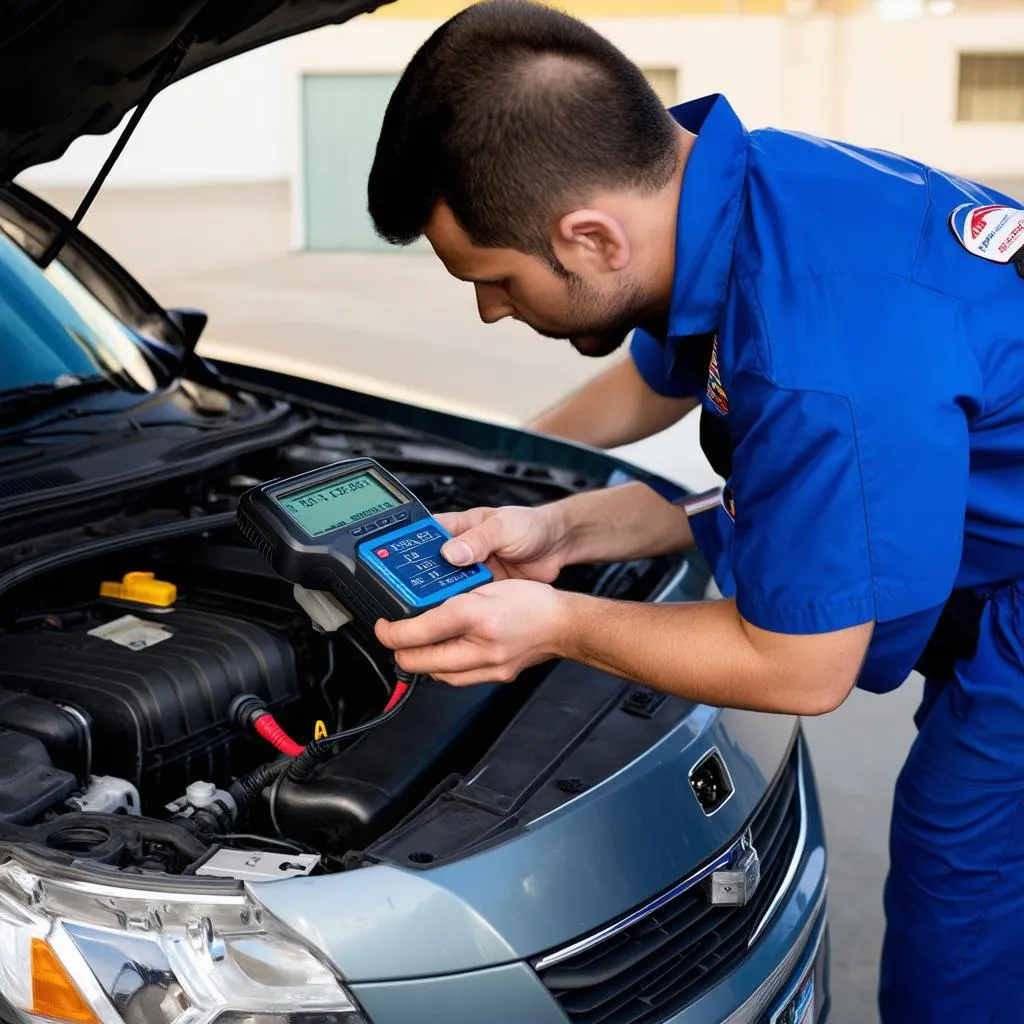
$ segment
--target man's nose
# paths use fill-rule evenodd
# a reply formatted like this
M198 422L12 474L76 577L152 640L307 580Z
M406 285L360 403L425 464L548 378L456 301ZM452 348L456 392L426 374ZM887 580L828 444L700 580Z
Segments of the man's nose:
M515 310L502 291L494 286L476 285L476 295L479 315L482 321L487 324L492 324L514 314Z

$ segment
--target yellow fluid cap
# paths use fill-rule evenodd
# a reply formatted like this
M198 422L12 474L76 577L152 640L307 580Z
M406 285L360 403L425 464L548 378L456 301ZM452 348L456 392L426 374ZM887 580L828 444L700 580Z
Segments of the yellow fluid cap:
M157 580L153 572L132 572L125 575L121 582L106 581L101 584L100 596L130 601L161 607L173 605L177 597L176 585L167 581Z

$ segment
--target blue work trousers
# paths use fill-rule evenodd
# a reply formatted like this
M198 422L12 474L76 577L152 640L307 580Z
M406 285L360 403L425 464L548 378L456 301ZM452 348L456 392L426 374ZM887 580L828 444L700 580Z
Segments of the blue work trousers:
M918 734L897 782L890 837L891 866L884 895L887 928L882 953L879 1005L884 1024L1024 1024L1024 581L993 592L983 612L977 654L968 662L958 662L952 679L926 682L924 699L916 717Z

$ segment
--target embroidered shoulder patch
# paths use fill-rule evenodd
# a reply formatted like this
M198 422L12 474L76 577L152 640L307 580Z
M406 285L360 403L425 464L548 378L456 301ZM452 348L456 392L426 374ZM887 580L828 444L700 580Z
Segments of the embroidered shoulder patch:
M1024 263L1024 210L1001 205L986 205L962 204L954 209L949 216L949 225L952 232L964 249L973 255L993 262L1005 264L1015 261L1019 271Z
M721 381L719 369L717 352L718 346L718 339L716 334L712 348L707 386L707 396L723 416L727 415L729 408L728 398Z

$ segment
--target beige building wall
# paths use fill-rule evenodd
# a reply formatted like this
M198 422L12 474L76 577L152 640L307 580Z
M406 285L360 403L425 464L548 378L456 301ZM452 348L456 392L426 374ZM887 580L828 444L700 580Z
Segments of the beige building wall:
M1024 108L1018 121L994 122L958 122L961 54L1019 53L1024 63L1024 10L928 16L889 20L870 12L851 14L692 15L687 17L595 18L591 22L651 75L659 91L669 90L672 71L679 99L724 92L748 127L777 126L897 151L964 175L999 179L1024 177ZM439 22L435 20L372 17L293 39L285 43L291 109L297 110L303 73L400 72L419 44ZM294 208L293 245L303 247L301 142L298 116L291 119L290 162Z
M815 13L726 16L712 15L593 18L591 22L639 64L654 71L663 87L667 70L674 70L680 99L715 92L725 93L749 127L774 125L891 149L964 173L1002 177L1024 175L1024 109L1019 120L1000 123L958 122L960 54L1015 54L1024 62L1024 10L999 10L985 13L934 15L889 20L870 12L846 16ZM291 75L353 71L398 72L438 21L373 17L292 39L284 45Z
M971 176L1024 178L1024 5L967 13L928 14L928 10L950 10L953 0L876 0L882 10L921 9L918 16L893 21L867 9L845 15L825 13L811 0L575 0L569 3L647 69L662 96L684 98L724 91L748 126L774 125L892 149ZM296 210L301 210L301 77L304 73L399 72L442 15L460 6L458 0L401 0L378 13L277 44L205 72L176 87L154 103L113 174L111 185L289 179L294 185ZM959 122L960 61L963 54L1008 55L987 100L963 107L968 111L995 110L989 100L1000 87L1009 99L998 108L1017 116L1015 120ZM81 140L61 161L25 174L23 181L84 185L98 169L114 138ZM840 10L862 0L821 0ZM685 17L664 13L686 9ZM302 218L296 217L298 243ZM624 10L646 15L626 17ZM408 17L426 11L432 17Z

